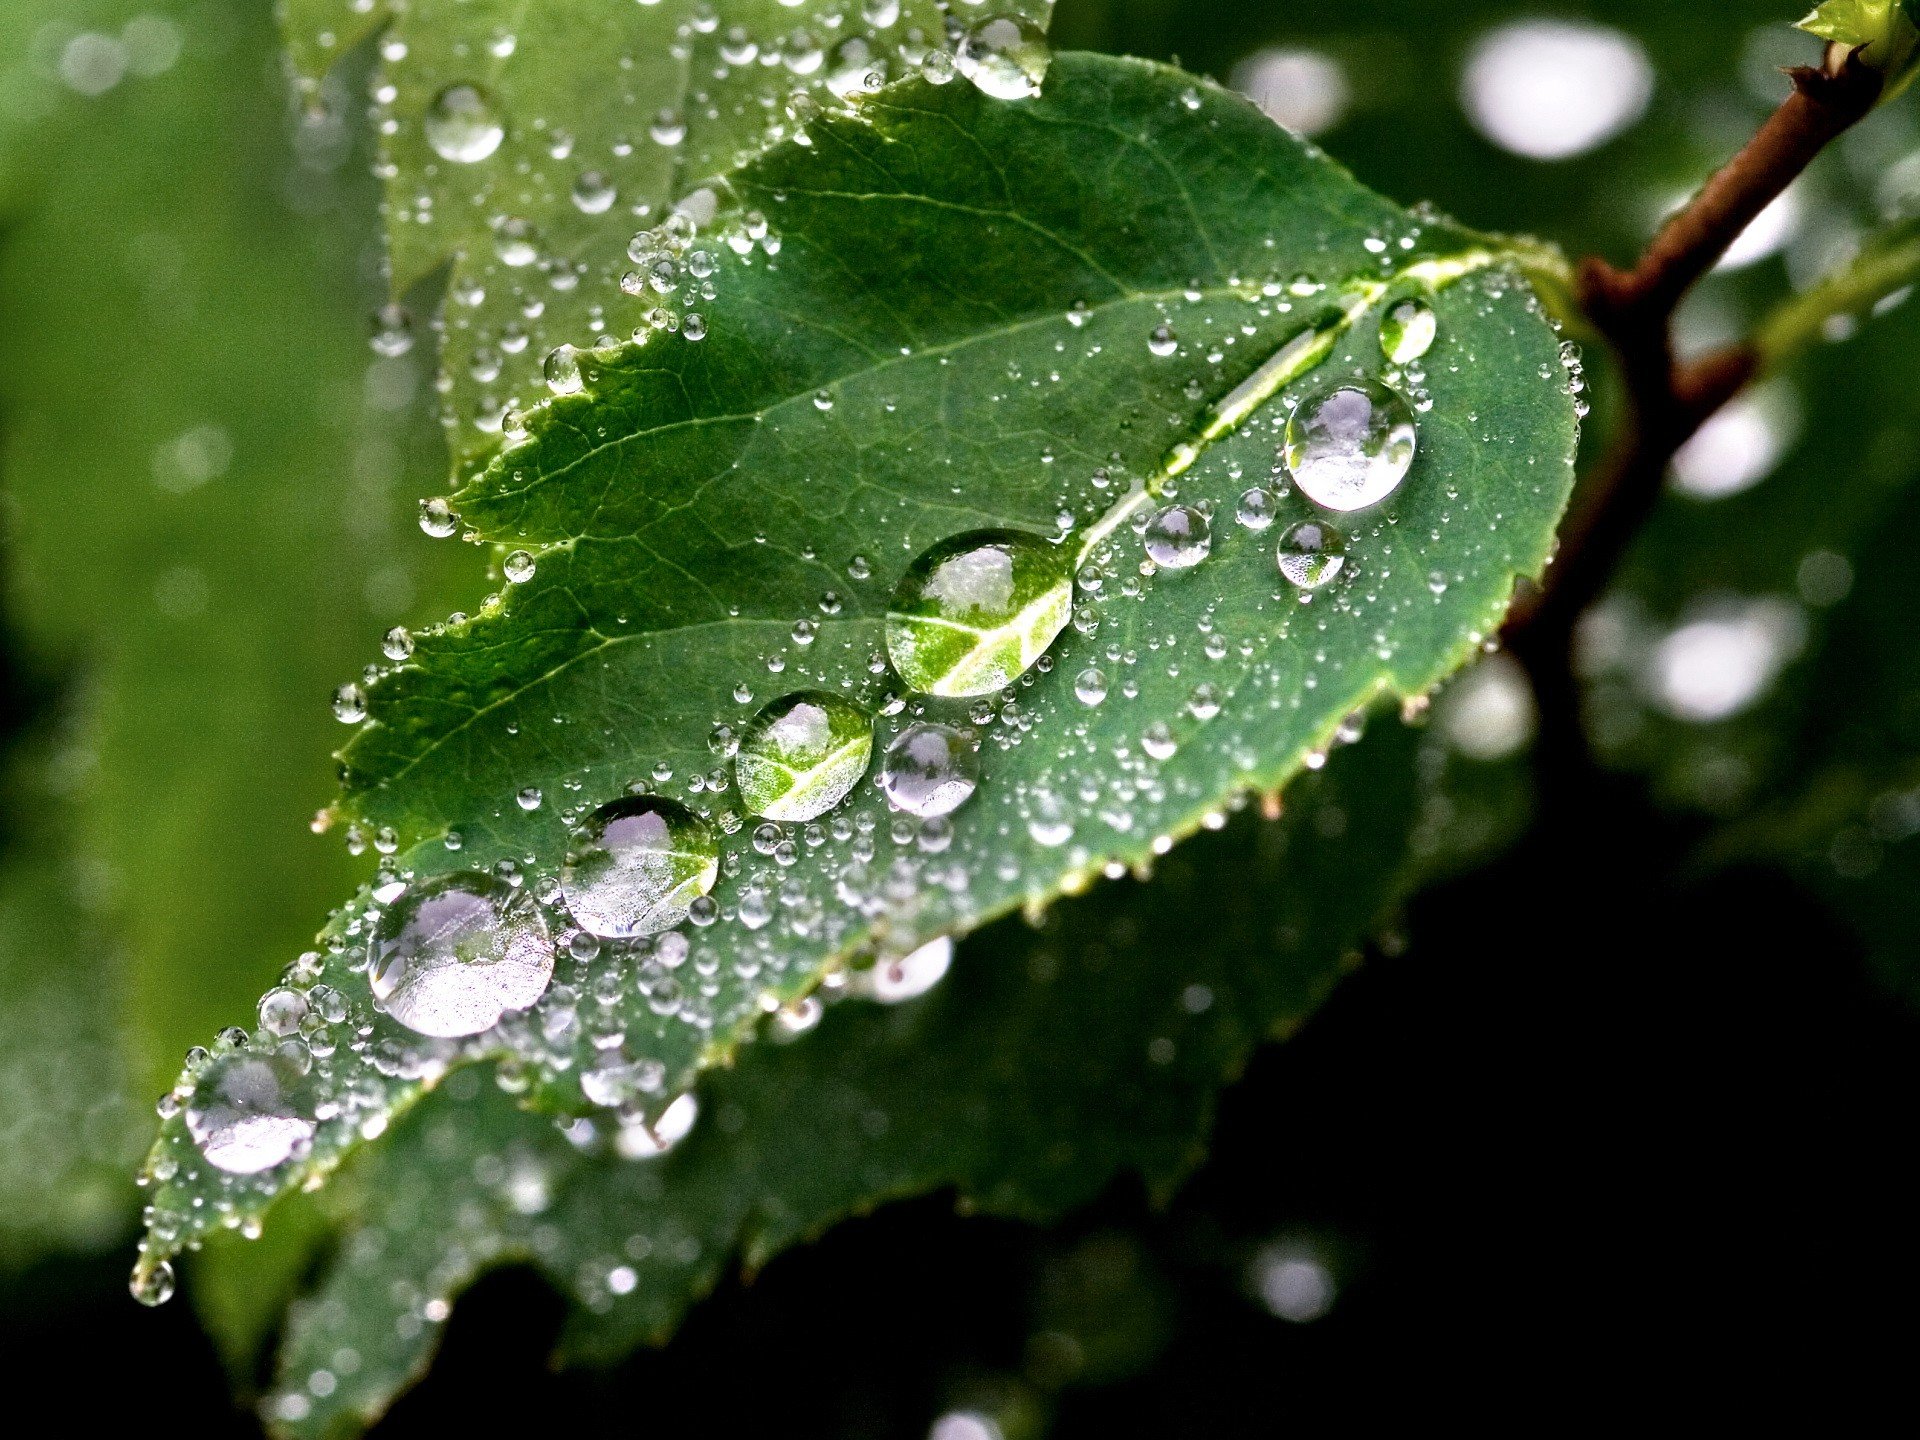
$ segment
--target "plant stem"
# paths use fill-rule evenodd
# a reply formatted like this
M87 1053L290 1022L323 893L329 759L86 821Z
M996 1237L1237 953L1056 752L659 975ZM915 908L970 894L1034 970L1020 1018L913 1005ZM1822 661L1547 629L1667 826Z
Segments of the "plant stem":
M1753 340L1685 365L1675 359L1672 334L1676 307L1763 209L1782 194L1824 148L1869 113L1881 96L1883 77L1851 52L1830 46L1823 66L1789 71L1794 90L1746 145L1662 229L1630 271L1622 271L1595 257L1584 261L1579 272L1581 308L1616 353L1627 405L1618 440L1581 482L1565 525L1549 588L1515 606L1504 633L1532 674L1543 718L1543 760L1549 769L1584 760L1571 658L1574 628L1613 574L1632 540L1655 509L1672 457L1703 423L1754 377L1767 357Z

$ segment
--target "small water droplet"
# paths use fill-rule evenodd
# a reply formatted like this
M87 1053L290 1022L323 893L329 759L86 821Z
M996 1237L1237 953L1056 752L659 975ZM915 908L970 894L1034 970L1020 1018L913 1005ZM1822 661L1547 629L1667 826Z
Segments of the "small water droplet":
M668 930L683 921L693 900L709 892L718 876L718 844L709 824L673 800L647 795L629 795L604 804L573 832L560 878L565 903L574 920L585 929L605 938L625 938Z
M1407 299L1394 304L1383 317L1379 333L1380 344L1387 359L1395 365L1407 365L1423 357L1431 347L1437 334L1437 319L1431 306L1421 300Z
M1256 532L1263 531L1271 526L1276 518L1277 502L1272 492L1260 486L1254 486L1243 492L1239 499L1236 510L1236 519L1241 526Z
M785 823L814 820L840 803L865 773L873 748L872 716L853 701L827 692L807 691L776 699L756 714L739 743L735 764L736 784L747 812Z
M553 947L540 912L508 881L476 870L443 875L413 886L381 915L370 946L369 982L375 998L392 1018L418 1033L441 1037L473 1035L491 1028L506 1011L527 1009L545 992L553 968Z
M1182 504L1172 504L1157 510L1148 520L1144 533L1145 550L1149 558L1160 568L1174 570L1191 568L1206 558L1211 550L1211 522L1205 513L1194 507Z
M878 781L892 808L923 817L949 814L966 802L976 790L978 769L977 748L971 733L928 721L907 726L885 750Z
M526 550L515 550L506 557L503 563L503 573L509 582L517 584L524 583L533 578L536 568L534 557Z
M930 548L909 567L896 590L887 615L886 644L894 668L912 691L944 697L969 698L1002 690L1034 665L1071 617L1073 582L1061 550L1036 536L1012 530L970 532Z
M1076 697L1087 706L1097 706L1103 702L1108 692L1108 681L1106 675L1098 668L1090 667L1080 672L1074 683Z
M364 720L366 713L367 699L364 691L360 685L349 682L338 686L332 694L331 708L335 718L343 723L354 724Z
M314 1109L303 1067L291 1056L277 1051L264 1054L238 1050L217 1057L204 1068L184 1116L191 1137L211 1165L233 1174L254 1174L278 1166L307 1144L315 1133Z
M487 159L498 149L505 135L505 129L490 93L477 86L461 82L441 90L429 104L424 123L425 133L431 147L442 159L458 163L474 163Z
M1169 325L1161 324L1153 329L1149 334L1148 345L1151 355L1163 358L1173 355L1178 347L1178 338Z
M1336 578L1344 567L1344 540L1333 528L1317 520L1305 520L1288 527L1280 537L1277 548L1277 562L1282 575L1294 586L1304 591L1318 590Z
M554 349L546 356L543 366L544 378L550 390L556 395L566 395L580 392L584 384L577 351L572 345L562 344Z
M1406 399L1387 387L1373 382L1350 382L1303 399L1287 422L1284 451L1285 464L1302 492L1317 505L1336 511L1355 511L1381 502L1396 489L1410 468L1415 452L1415 423Z
M1052 54L1043 30L1025 19L1001 16L976 26L963 37L954 55L956 68L982 92L994 98L1012 100L1037 96L1050 67Z

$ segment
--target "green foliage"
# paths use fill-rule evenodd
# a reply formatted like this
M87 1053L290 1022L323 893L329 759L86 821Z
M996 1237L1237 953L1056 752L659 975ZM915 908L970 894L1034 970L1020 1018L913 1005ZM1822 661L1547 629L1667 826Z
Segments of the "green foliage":
M1482 240L1390 207L1244 104L1175 72L1130 62L1062 56L1038 101L992 102L970 87L914 84L818 122L728 177L742 214L765 213L771 230L723 218L713 288L705 339L664 333L623 351L579 353L563 391L454 502L481 537L528 551L515 580L470 618L419 636L410 658L367 688L368 721L344 753L346 793L336 809L400 852L289 978L314 992L305 1017L318 1115L308 1151L254 1174L222 1174L175 1118L154 1153L155 1215L144 1266L335 1165L453 1067L500 1055L537 1102L572 1113L614 1103L640 1135L707 1065L830 975L1084 886L1098 870L1144 863L1243 793L1276 789L1377 694L1422 695L1496 627L1516 575L1538 570L1568 486L1575 417L1555 338L1528 291ZM1380 302L1426 292L1442 337L1405 385L1420 397L1418 456L1404 485L1377 509L1347 519L1349 580L1306 605L1274 569L1273 535L1230 524L1243 489L1272 475L1285 384L1380 374ZM889 700L878 657L893 585L913 556L959 531L996 527L1068 536L1082 614L1015 691L981 705ZM789 688L845 692L885 717L880 744L919 715L974 729L982 751L979 795L939 825L893 816L870 785L815 830L759 832L726 801L727 768L711 745ZM427 1041L372 1008L363 975L371 910L432 876L506 864L553 913L540 923L564 943L555 986L532 1010L472 1042ZM569 939L555 878L582 813L635 785L706 809L726 837L713 928L625 945ZM1208 501L1217 517L1213 555L1199 570L1146 574L1127 520L1177 478L1184 502ZM189 1070L178 1093L188 1111L240 1061ZM1082 671L1109 668L1113 699L1090 706ZM1288 495L1274 533L1308 508Z
M513 1105L481 1071L464 1071L403 1119L385 1143L337 1177L325 1200L347 1218L336 1256L312 1294L298 1303L279 1358L280 1386L263 1409L285 1435L353 1434L425 1367L453 1298L480 1273L502 1263L531 1262L575 1301L562 1358L603 1364L672 1332L686 1308L737 1262L753 1271L781 1250L888 1199L951 1188L968 1208L1045 1222L1094 1197L1120 1173L1138 1173L1155 1195L1167 1196L1201 1157L1215 1093L1264 1037L1289 1032L1332 985L1386 911L1439 861L1417 823L1454 778L1443 733L1388 725L1293 791L1280 825L1243 819L1174 853L1146 885L1121 883L1059 906L1038 929L1008 920L966 942L950 976L925 998L890 1007L852 1001L831 1006L817 1033L797 1042L753 1046L700 1087L700 1123L673 1153L641 1165L575 1143ZM351 1373L335 1373L341 1352L356 1357Z
M831 24L776 0L684 0L611 4L433 0L283 0L283 19L296 73L310 95L345 56L379 33L381 57L374 96L394 292L430 304L430 282L444 271L447 302L441 339L449 436L458 472L478 467L498 445L503 416L543 398L542 361L557 344L630 337L660 300L642 278L637 296L623 293L616 282L640 266L625 253L628 236L658 224L706 182L794 129L807 104L865 90L868 74L894 80L907 68L898 52L948 48L942 8L927 0L871 8L886 24L866 18L867 7L846 5ZM427 123L437 97L462 86L485 97L483 123L498 122L500 137L475 160L453 160L434 148ZM1045 24L1052 0L1010 0L993 10Z

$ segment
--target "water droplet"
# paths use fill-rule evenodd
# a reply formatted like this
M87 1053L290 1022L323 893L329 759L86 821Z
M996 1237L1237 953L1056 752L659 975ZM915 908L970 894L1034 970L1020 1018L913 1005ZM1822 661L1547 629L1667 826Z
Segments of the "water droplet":
M442 89L429 105L424 122L426 137L433 150L444 159L458 163L473 163L487 159L498 149L506 131L490 94L476 85L461 83Z
M1035 843L1047 848L1056 848L1071 839L1075 828L1073 810L1062 797L1049 790L1039 789L1030 796L1027 809L1027 822L1029 834Z
M1076 676L1074 686L1076 697L1087 706L1097 706L1103 702L1108 692L1108 681L1106 676L1099 668L1089 667Z
M175 1291L175 1273L170 1262L162 1261L149 1268L135 1271L129 1285L129 1290L134 1299L143 1305L151 1307L162 1305L172 1298Z
M1423 301L1408 298L1393 305L1382 319L1379 334L1380 344L1387 359L1397 365L1405 365L1424 357L1437 335L1437 321L1433 308Z
M494 1026L505 1012L531 1007L546 990L553 968L553 947L540 912L507 881L475 870L440 876L412 887L382 914L371 942L370 987L386 1014L415 1032L443 1038L478 1034Z
M400 305L389 303L374 311L370 344L375 353L390 358L405 354L411 349L413 342L413 322L410 313Z
M317 1126L303 1069L290 1055L236 1051L211 1060L201 1075L184 1115L190 1135L211 1165L233 1174L254 1174L280 1165L311 1140Z
M998 99L1021 99L1037 95L1051 64L1051 51L1043 31L1025 19L1004 17L991 19L973 28L963 38L955 53L956 69L984 93Z
M968 800L976 789L978 768L976 744L971 733L933 722L919 722L904 729L885 750L878 781L892 807L924 818L951 813Z
M616 188L603 172L589 169L577 177L572 192L573 203L583 214L600 214L610 209L617 197Z
M1173 355L1178 347L1178 338L1169 326L1163 324L1154 328L1149 334L1148 345L1151 354L1163 358Z
M718 845L710 825L679 803L658 796L624 796L599 807L572 835L560 879L567 909L583 928L603 937L620 938L657 933L683 922L693 901L710 891L718 875Z
M816 818L840 803L866 771L873 748L872 717L846 697L812 690L775 699L756 715L741 739L735 761L736 781L743 806L752 814L783 822L805 822Z
M537 786L528 786L520 789L516 794L516 804L524 811L532 812L539 809L543 802L543 791Z
M993 693L1012 683L1040 658L1071 617L1073 583L1062 551L1034 535L1012 530L991 530L960 535L928 550L908 568L895 593L887 615L886 644L893 666L909 689L925 694L964 698Z
M584 387L577 350L571 345L563 344L553 350L546 356L543 366L543 374L549 388L556 396L577 393Z
M950 937L940 937L896 959L880 961L862 976L861 991L880 1003L895 1004L916 998L930 991L948 972L952 963L954 948Z
M1172 757L1178 749L1178 744L1170 726L1163 722L1155 722L1148 726L1142 736L1142 747L1151 758L1163 761Z
M1303 494L1326 509L1345 512L1364 508L1383 501L1404 479L1415 455L1415 423L1406 399L1382 384L1354 381L1303 399L1287 422L1284 451L1285 463Z
M388 659L398 662L410 658L414 651L414 639L404 626L394 626L385 633L382 642L382 651Z
M1192 506L1173 504L1158 510L1148 520L1144 534L1146 554L1155 564L1164 569L1186 569L1199 564L1211 551L1210 521L1206 514Z
M1271 491L1259 486L1248 488L1240 497L1236 511L1236 519L1243 527L1256 532L1269 528L1276 518L1277 502Z
M1317 520L1306 520L1290 526L1280 537L1277 549L1278 566L1285 579L1304 592L1321 589L1338 576L1344 567L1344 541L1337 531Z
M338 686L332 694L331 708L335 718L343 723L354 724L364 720L366 713L367 699L364 691L360 685L349 682Z
M419 508L419 524L422 531L432 538L446 538L453 535L459 524L459 516L443 496L420 500Z
M503 563L503 573L508 581L516 584L523 583L533 578L536 568L534 557L526 550L515 550L506 557Z

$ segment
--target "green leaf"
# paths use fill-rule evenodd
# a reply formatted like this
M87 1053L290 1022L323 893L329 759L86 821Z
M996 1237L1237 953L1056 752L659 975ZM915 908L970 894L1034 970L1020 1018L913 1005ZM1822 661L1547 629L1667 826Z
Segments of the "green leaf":
M1861 50L1866 63L1886 73L1888 97L1898 92L1913 78L1916 62L1920 62L1920 14L1916 14L1914 0L1824 0L1797 26L1834 44Z
M254 1175L218 1173L176 1119L154 1153L155 1207L146 1265L333 1166L455 1066L504 1055L540 1104L577 1112L612 1098L640 1130L769 1011L791 1006L831 972L1083 887L1095 873L1146 863L1245 793L1275 789L1328 746L1345 718L1381 693L1424 694L1496 629L1516 575L1540 570L1569 485L1576 417L1556 338L1526 286L1482 239L1390 206L1245 104L1183 74L1139 62L1060 56L1038 101L997 103L968 87L914 85L817 124L729 177L740 207L770 216L768 235L719 253L705 339L663 333L627 350L579 356L580 387L531 415L531 433L455 498L482 537L530 551L506 593L420 641L410 660L370 686L336 812L399 852L291 981L327 987L303 1023L324 1045L303 1085L325 1102L308 1150ZM1066 526L1060 564L1076 561L1076 621L1016 687L981 702L888 698L885 613L912 559L963 531L1010 528L1045 537ZM1412 472L1384 503L1344 516L1346 581L1303 599L1275 570L1275 536L1315 512L1297 492L1269 498L1280 523L1254 531L1231 520L1250 484L1272 480L1289 397L1383 372L1377 325L1387 299L1419 292L1436 308L1439 341L1399 382L1420 405ZM511 932L544 925L562 945L555 986L524 1015L471 1042L428 1041L373 1011L363 975L370 910L432 875L510 870L533 895ZM946 723L961 768L978 745L978 795L939 823L892 814L868 784L814 828L763 828L731 807L723 741L772 699L801 688L845 694L881 717L878 749L910 722ZM725 837L710 926L621 946L573 938L556 899L573 823L636 784L707 811ZM1213 555L1197 568L1144 573L1135 519L1178 484L1181 501L1213 508ZM184 1077L182 1099L232 1072Z
M837 7L830 16L771 0L659 0L649 4L438 0L283 0L282 13L295 70L311 94L338 59L379 31L382 56L374 97L386 185L393 289L401 297L446 271L442 356L450 439L459 470L478 465L498 446L503 415L544 398L541 364L557 345L631 336L660 301L650 288L628 296L617 282L638 267L626 254L629 237L658 223L710 179L796 128L792 95L831 105L837 91L857 93L869 73L893 79L911 72L923 54L948 48L946 7L931 0ZM435 148L427 125L437 99L451 91L476 91L501 134L493 148L474 160L452 160ZM1006 0L991 11L1046 24L1052 0Z
M451 1301L483 1271L505 1263L532 1262L576 1303L560 1346L567 1361L600 1365L673 1332L688 1307L738 1264L754 1271L782 1250L888 1200L950 1188L968 1208L1044 1222L1092 1199L1123 1173L1138 1173L1163 1201L1202 1157L1215 1094L1266 1036L1290 1033L1333 984L1383 915L1433 864L1415 824L1452 779L1443 733L1388 725L1295 791L1280 825L1243 821L1174 853L1147 886L1123 882L1059 907L1038 930L1009 921L968 940L933 993L897 1007L850 1000L831 1005L817 1035L793 1044L752 1046L701 1089L699 1123L670 1155L640 1164L575 1147L471 1070L405 1119L385 1146L342 1175L326 1197L347 1220L337 1257L314 1293L295 1307L265 1414L288 1436L353 1434L426 1368Z

